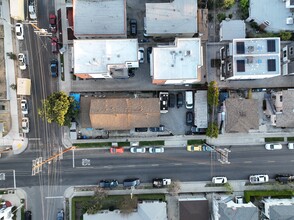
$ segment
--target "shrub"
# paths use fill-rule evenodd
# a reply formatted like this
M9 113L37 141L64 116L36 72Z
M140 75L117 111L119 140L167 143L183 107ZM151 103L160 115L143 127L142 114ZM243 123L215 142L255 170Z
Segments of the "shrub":
M226 19L226 14L225 13L221 13L217 15L217 18L220 23L221 21Z
M217 123L210 123L208 126L206 134L206 136L213 138L217 138L218 136L218 134L219 132Z

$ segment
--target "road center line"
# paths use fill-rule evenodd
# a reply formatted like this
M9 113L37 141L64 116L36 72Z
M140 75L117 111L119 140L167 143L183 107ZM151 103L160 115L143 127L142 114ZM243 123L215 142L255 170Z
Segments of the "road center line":
M159 166L159 164L151 164L151 166Z
M244 161L244 163L252 163L252 161Z
M175 166L181 166L183 164L181 163L174 163Z
M275 163L275 161L270 161L272 160L266 162L270 163Z

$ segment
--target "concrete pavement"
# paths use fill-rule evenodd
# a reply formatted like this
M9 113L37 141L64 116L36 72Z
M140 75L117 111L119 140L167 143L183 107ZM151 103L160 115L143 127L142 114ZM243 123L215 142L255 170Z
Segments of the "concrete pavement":
M20 154L26 149L28 142L27 138L23 137L21 133L19 133L18 108L16 91L9 87L12 84L16 84L16 79L18 76L18 71L15 67L14 63L15 61L11 59L7 56L5 56L5 64L7 95L7 101L8 99L10 104L11 124L11 128L8 134L4 137L0 138L0 146L12 146L13 152L15 154ZM11 52L18 54L19 48L18 50L19 42L15 38L15 37L12 33L12 29L15 27L10 23L10 19L9 0L2 0L2 10L0 22L4 27L4 53Z

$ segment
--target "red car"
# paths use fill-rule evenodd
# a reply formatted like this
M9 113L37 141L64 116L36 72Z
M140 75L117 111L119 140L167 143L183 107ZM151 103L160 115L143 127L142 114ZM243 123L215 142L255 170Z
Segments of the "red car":
M51 40L52 53L58 53L58 39L55 37L54 36Z
M50 29L52 33L56 33L57 32L56 19L56 15L51 13L50 15L49 13L49 19Z
M111 147L110 149L110 153L113 154L120 154L124 153L124 148L122 147Z

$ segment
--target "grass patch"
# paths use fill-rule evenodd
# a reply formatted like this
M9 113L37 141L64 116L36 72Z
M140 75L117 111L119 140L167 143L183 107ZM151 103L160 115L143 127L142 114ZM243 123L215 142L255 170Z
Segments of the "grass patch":
M141 141L139 142L139 146L145 146L160 145L164 145L164 141L162 140L158 140L160 141Z
M24 220L25 218L25 209L23 205L21 208L21 220Z
M5 190L0 190L0 194L7 194L7 191Z
M200 139L196 140L188 140L187 143L188 145L199 144L203 144L207 141L204 139Z
M265 142L283 142L284 140L284 138L282 137L267 137L269 138L265 138Z
M289 142L294 141L294 137L287 137L287 141Z
M112 142L101 142L97 143L76 143L72 145L75 146L79 148L88 148L103 147L108 147L112 146Z
M87 196L85 197L76 197L72 198L72 220L77 220L76 216L80 214L78 213L84 213L85 211L83 207L83 203L84 204L87 202L91 202L93 199L93 197ZM108 210L110 208L118 208L121 202L122 202L125 195L109 195L104 199L103 200L102 209ZM138 200L156 200L165 201L165 195L163 194L142 194L138 195L135 195L133 196L138 198Z
M244 192L244 196L246 203L250 202L252 197L263 197L267 196L276 197L290 197L294 195L294 191L290 190L264 190L258 191L254 190L245 190Z

